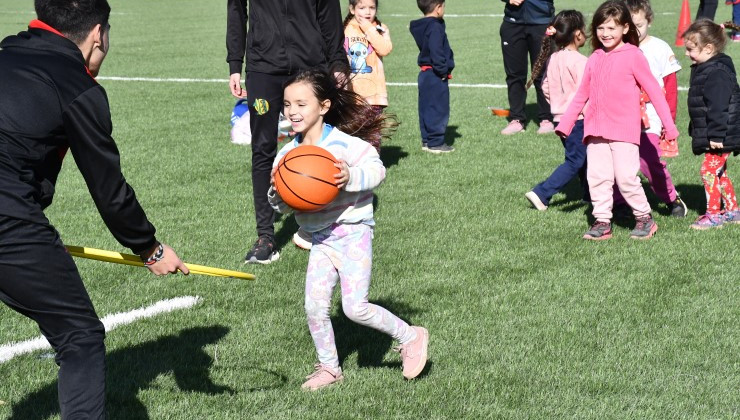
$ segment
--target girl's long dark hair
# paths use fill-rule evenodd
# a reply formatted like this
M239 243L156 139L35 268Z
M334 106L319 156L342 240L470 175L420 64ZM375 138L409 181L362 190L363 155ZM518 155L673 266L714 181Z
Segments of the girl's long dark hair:
M594 52L603 47L597 35L597 27L612 18L618 25L628 25L628 32L623 37L623 42L639 47L639 34L632 20L630 12L624 2L620 0L610 0L601 4L594 13L591 28L591 42Z
M357 137L369 143L379 150L381 140L390 138L398 126L395 116L378 111L371 106L359 95L347 88L348 74L343 72L344 81L340 83L330 72L320 68L312 68L300 72L284 83L284 88L297 83L305 83L309 85L320 103L326 100L330 100L330 108L324 116L324 121L349 135Z
M353 15L348 9L348 12L344 20L343 25L345 29L348 25L354 17L354 13ZM361 0L349 0L349 5L353 7L356 7L357 3ZM381 25L381 21L379 19L376 13L375 21L377 25ZM379 5L379 0L375 0L376 9L376 11Z
M574 10L563 10L556 15L549 25L557 31L552 35L545 35L542 42L542 48L533 66L530 80L528 82L525 89L529 89L542 72L548 59L553 53L556 47L559 51L574 42L576 30L580 30L585 37L585 20L581 12Z

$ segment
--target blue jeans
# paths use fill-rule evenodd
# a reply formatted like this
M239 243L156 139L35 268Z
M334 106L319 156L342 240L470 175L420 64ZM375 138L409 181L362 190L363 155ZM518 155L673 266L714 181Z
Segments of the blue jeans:
M532 189L541 200L543 204L548 205L552 196L559 192L577 175L579 176L584 193L584 199L588 199L588 185L586 177L586 147L583 143L583 135L584 133L583 120L578 120L574 126L570 134L563 142L565 149L565 161L553 171L553 173L544 181Z
M736 25L740 25L740 4L733 4L732 7L732 19L734 24ZM740 32L736 31L733 31L733 35L736 35L740 33Z

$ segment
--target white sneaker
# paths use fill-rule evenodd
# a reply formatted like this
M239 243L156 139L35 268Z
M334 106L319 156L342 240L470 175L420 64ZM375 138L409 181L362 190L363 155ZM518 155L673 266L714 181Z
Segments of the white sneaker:
M295 245L301 249L310 250L312 246L312 234L307 232L301 228L293 235L292 241Z
M548 206L544 204L534 191L530 191L525 194L525 196L536 209L540 211L543 211L547 210Z

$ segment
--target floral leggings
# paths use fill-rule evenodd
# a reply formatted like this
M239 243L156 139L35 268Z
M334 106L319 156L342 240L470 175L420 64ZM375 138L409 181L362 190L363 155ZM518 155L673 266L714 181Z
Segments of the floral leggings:
M726 171L727 168L726 163L730 153L717 154L710 153L706 153L701 169L701 175L704 185L707 202L707 212L714 214L720 213L722 209L722 202L724 202L724 211L730 211L738 210L737 200L733 185Z
M403 344L415 338L415 332L408 324L382 307L369 303L368 298L372 260L372 247L373 227L363 224L335 224L327 228L313 234L313 245L310 252L306 278L305 305L309 329L317 351L319 361L322 365L336 369L339 365L334 334L329 315L332 292L340 280L343 311L349 319L359 324L373 328L389 335Z

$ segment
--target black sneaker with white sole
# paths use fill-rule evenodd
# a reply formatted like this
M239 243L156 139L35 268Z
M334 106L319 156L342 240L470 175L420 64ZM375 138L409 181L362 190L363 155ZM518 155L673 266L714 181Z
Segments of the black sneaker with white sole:
M679 218L684 218L687 214L688 210L686 205L680 197L677 197L670 205L671 212L671 216Z
M245 256L245 263L250 263L269 264L279 259L279 253L276 249L276 244L274 238L266 234L260 236L251 249Z

